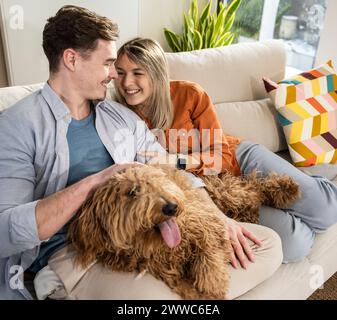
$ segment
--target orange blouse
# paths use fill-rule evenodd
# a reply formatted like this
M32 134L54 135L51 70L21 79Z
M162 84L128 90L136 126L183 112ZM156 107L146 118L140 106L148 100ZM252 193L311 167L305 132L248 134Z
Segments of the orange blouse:
M187 81L170 81L170 88L171 97L174 110L174 116L171 128L166 130L166 148L168 152L189 154L193 152L200 152L200 164L199 168L188 170L199 175L212 174L219 173L227 170L236 175L240 175L240 169L235 154L236 146L240 143L240 139L223 133L213 104L210 98L200 85ZM149 119L137 112L142 119L147 122L150 129L153 129Z

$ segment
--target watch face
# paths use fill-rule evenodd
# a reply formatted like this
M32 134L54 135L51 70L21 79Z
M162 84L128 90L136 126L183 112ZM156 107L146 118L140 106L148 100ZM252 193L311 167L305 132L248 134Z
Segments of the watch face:
M178 157L177 162L177 168L180 169L185 170L186 168L186 159L181 157Z

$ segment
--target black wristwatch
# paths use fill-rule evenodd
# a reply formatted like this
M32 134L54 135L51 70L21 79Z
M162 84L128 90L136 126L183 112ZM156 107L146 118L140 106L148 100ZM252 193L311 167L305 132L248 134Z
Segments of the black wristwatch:
M187 156L178 153L177 156L176 168L179 169L184 170L186 169L187 161Z

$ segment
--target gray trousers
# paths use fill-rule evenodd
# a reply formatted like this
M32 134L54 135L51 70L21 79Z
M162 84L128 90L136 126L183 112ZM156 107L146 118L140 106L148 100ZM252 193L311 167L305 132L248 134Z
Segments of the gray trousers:
M283 263L299 261L309 254L315 238L316 233L324 232L328 227L337 222L337 187L329 180L321 176L309 176L305 174L292 165L269 150L262 145L243 140L237 147L236 153L242 174L248 174L255 170L261 173L262 177L270 172L274 172L291 176L300 186L301 197L288 208L282 210L266 206L262 206L260 210L260 224L269 227L278 233L281 238L284 258Z

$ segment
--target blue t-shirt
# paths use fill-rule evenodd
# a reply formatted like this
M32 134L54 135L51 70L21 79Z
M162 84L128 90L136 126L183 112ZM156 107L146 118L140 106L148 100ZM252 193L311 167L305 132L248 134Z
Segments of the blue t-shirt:
M72 119L67 132L67 138L69 149L69 163L70 165L67 186L69 186L88 176L98 172L114 164L114 161L101 141L95 127L95 115L94 111L86 118L81 120ZM45 266L46 266L49 258L56 250L66 245L67 241L67 232L70 221L47 241L41 244L39 255L32 265L29 270L33 272L37 272Z

